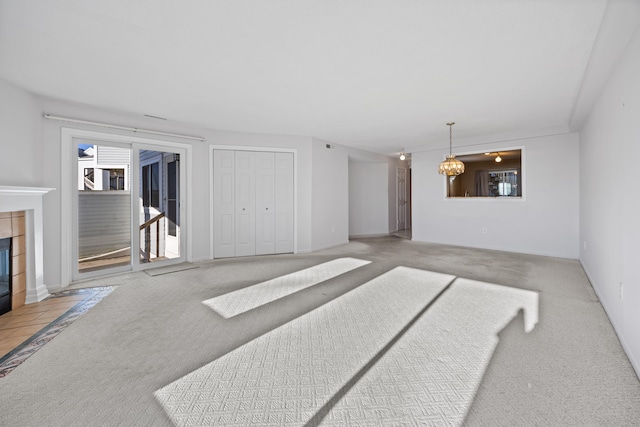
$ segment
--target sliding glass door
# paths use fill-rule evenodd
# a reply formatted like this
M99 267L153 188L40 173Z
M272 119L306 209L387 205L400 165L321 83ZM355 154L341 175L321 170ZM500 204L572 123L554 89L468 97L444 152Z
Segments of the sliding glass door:
M184 149L135 143L129 144L93 140L73 139L78 155L74 166L77 176L74 192L75 264L73 279L77 280L125 271L148 268L152 263L160 265L184 261L183 240L180 232L185 218L180 201L184 179L180 164L181 154L184 158Z

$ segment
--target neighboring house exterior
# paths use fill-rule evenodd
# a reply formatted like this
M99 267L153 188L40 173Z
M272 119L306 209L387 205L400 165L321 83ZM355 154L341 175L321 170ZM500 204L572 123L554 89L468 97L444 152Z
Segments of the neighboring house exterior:
M128 150L113 147L92 145L87 148L78 147L78 190L104 191L109 190L123 190L128 191L130 186L130 158Z

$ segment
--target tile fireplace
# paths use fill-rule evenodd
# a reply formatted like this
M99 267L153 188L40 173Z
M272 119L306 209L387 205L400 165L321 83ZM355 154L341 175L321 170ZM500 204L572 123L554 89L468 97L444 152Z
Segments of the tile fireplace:
M0 186L0 239L2 243L0 247L0 309L15 309L25 304L41 301L49 295L47 288L44 284L43 271L43 197L52 188L17 187Z
M16 211L12 212L0 212L0 315L25 304L26 296L26 265L25 242L25 211Z

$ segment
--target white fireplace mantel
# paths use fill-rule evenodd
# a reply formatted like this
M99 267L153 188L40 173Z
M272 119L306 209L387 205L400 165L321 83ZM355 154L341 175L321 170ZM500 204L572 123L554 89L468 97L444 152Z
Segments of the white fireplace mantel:
M50 295L44 283L43 264L43 196L55 188L8 186L0 186L0 212L25 211L26 270L26 304L40 301Z

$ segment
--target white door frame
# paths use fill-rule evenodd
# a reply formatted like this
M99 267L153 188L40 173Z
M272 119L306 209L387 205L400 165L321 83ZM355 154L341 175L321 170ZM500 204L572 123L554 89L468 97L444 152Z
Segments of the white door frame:
M294 253L298 253L298 233L297 228L298 220L297 197L297 161L298 163L297 149L269 147L242 146L230 145L215 145L209 145L209 162L210 184L210 192L213 193L214 183L214 150L244 151L267 152L273 152L292 153L294 166L293 177L294 206L293 225ZM214 217L213 194L210 194L210 216L209 220L210 228L210 259L214 259L215 255L214 244Z
M192 173L189 166L192 162L192 155L193 149L191 145L179 142L100 132L73 128L61 127L61 183L60 187L61 201L61 225L60 229L61 259L61 286L65 287L73 282L77 265L77 241L75 237L74 217L75 199L74 194L77 190L77 148L73 139L85 139L108 144L123 144L132 147L131 165L137 169L139 160L138 149L146 149L168 151L178 150L184 160L181 166L180 176L184 191L180 193L181 216L186 224L181 243L185 249L181 254L181 260L192 261ZM131 195L139 193L139 173L131 173ZM134 236L133 227L138 230L138 210L137 203L132 203L132 236ZM110 270L106 273L102 272L87 273L82 275L82 279L110 274L116 271ZM132 271L148 269L151 264L132 263ZM137 254L139 249L138 238L134 238L132 242L132 258Z

